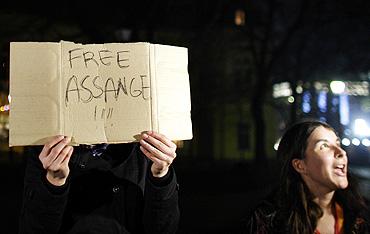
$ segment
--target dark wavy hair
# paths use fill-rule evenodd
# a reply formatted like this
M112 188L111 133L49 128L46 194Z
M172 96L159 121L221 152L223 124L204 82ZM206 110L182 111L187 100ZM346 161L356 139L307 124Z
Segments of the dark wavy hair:
M279 206L284 213L287 220L287 225L291 233L310 234L314 233L319 219L323 214L322 210L314 201L311 193L298 172L292 167L292 160L296 158L301 159L305 158L305 152L308 144L307 140L312 133L317 127L321 126L336 132L331 126L323 122L315 120L303 120L292 125L284 134L280 141L277 153L278 158L283 160L283 166L280 179L279 198ZM337 190L334 195L335 201L341 205L346 213L356 216L364 216L367 211L367 206L357 187L357 183L348 171L348 176L349 186L345 189Z

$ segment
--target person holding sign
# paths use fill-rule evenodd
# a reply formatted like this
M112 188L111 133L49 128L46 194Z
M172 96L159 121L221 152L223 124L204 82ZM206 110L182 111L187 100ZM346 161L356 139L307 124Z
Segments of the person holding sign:
M174 169L171 165L176 156L176 145L165 136L156 132L149 131L141 134L140 143L114 144L106 144L71 146L69 137L61 136L55 136L42 147L35 147L31 148L34 153L29 156L25 173L23 203L20 218L20 233L44 233L48 234L59 233L102 233L106 234L113 233L161 233L175 233L179 222L178 191L178 186Z
M355 183L348 172L348 160L346 152L341 148L340 141L334 129L325 123L314 120L300 121L285 132L279 144L277 156L284 161L279 186L274 192L260 203L244 221L240 233L283 233L306 234L333 233L337 234L346 233L370 233L368 211L367 205L364 198L360 194Z

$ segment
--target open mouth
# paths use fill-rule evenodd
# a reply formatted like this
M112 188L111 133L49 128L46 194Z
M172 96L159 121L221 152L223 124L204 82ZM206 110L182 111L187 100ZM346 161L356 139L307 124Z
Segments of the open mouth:
M334 171L336 175L341 176L346 176L346 165L344 164L339 164L335 166Z

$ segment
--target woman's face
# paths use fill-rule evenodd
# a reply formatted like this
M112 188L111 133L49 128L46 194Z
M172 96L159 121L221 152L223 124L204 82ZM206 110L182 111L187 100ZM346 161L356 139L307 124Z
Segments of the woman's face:
M313 192L330 192L339 189L343 189L348 186L347 173L347 164L348 162L346 152L341 148L339 139L333 131L322 126L319 126L313 131L308 139L305 154L305 158L301 161L303 170L301 174L303 179L308 187Z

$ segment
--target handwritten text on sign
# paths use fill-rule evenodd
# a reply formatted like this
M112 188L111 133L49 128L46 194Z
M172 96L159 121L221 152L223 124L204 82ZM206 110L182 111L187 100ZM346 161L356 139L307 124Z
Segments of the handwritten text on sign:
M105 103L111 100L117 101L120 96L125 96L129 98L141 98L147 101L150 97L150 82L147 71L134 71L130 63L130 55L132 55L130 50L120 50L118 51L103 49L96 51L90 50L87 48L74 48L68 51L68 55L64 58L68 60L66 69L71 69L65 85L65 105L67 108L70 103L89 103L95 99L103 99ZM101 116L101 118L112 118L113 108L97 110L98 106L94 106L94 119L97 119L97 116ZM95 71L100 68L108 68L116 72L107 73L110 75L101 75Z
M76 66L83 64L86 69L86 73L81 75L81 72L71 75L67 80L65 94L65 104L67 107L70 102L76 102L88 103L93 99L103 98L106 103L111 95L116 101L120 95L120 94L135 98L141 97L146 101L150 95L150 86L148 76L147 74L138 74L131 77L126 77L125 70L130 68L129 50L116 51L104 50L99 50L97 54L92 51L87 51L82 48L77 48L68 51L68 60L69 68L72 69ZM93 66L96 67L106 66L107 67L112 66L115 65L114 69L118 68L122 70L121 76L117 77L103 77L99 75L94 75L88 74L88 69Z

